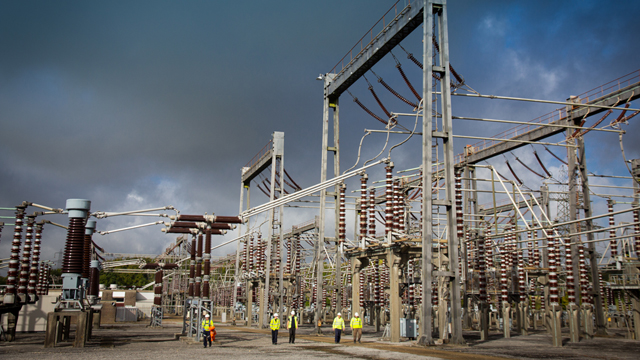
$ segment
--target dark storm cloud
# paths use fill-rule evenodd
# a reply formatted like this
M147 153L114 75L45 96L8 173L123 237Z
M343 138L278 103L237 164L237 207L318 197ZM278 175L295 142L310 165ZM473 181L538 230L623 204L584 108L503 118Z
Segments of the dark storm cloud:
M319 181L322 84L314 77L329 70L394 2L380 1L265 2L2 2L0 12L0 206L10 206L26 200L62 208L66 198L91 198L93 210L114 211L173 205L185 213L236 214L238 207L240 169L267 143L273 131L285 131L285 168L301 185L308 186ZM596 2L506 2L449 1L451 62L473 88L479 92L562 100L637 69L638 3L628 1L606 6ZM529 120L558 107L453 98L455 114ZM381 128L345 94L341 100L342 170L354 164L362 128ZM98 237L108 250L126 252L160 252L172 238L155 227ZM411 95L397 73L392 58L385 58L373 69L395 88ZM416 139L393 153L397 168L418 166ZM400 49L393 49L416 87L421 87L421 75ZM592 137L603 144L608 158L620 158L617 137L601 135ZM108 229L152 221L146 218L100 220L98 227ZM376 113L382 114L361 80L351 90ZM365 142L362 159L373 157L382 147L383 137L371 136ZM64 243L64 232L53 229L44 250L57 252ZM402 45L421 59L421 34L417 30ZM409 112L407 106L378 90L390 110ZM628 158L640 157L639 145L629 134L625 143ZM615 167L593 153L593 163L613 171L621 171L620 161ZM289 226L314 215L295 211L288 215ZM497 124L482 126L482 136L490 136L504 129ZM478 133L478 124L458 128L461 134ZM8 254L6 227L0 257ZM628 133L639 131L633 119ZM267 199L257 195L252 205ZM394 136L390 143L395 144L403 138ZM412 120L403 120L404 126L413 126Z

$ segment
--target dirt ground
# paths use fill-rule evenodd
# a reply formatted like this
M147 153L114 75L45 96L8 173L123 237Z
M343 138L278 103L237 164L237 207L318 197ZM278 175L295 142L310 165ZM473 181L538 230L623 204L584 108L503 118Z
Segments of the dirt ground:
M44 333L19 333L15 342L0 342L0 359L30 359L38 358L68 360L81 359L160 359L181 357L204 356L209 359L261 359L268 358L323 359L334 358L411 360L416 359L472 359L476 360L507 359L640 359L640 341L624 339L623 335L613 332L607 337L598 337L592 340L582 340L576 344L569 343L567 333L563 348L552 348L550 336L541 331L527 336L516 336L506 339L496 332L487 342L480 342L477 332L465 332L466 346L445 345L426 347L417 346L413 340L394 344L380 340L380 334L365 326L361 344L354 344L349 331L343 335L341 344L335 344L331 329L326 329L323 336L311 335L313 327L303 325L298 331L295 344L288 344L287 330L280 330L278 346L271 345L270 331L216 324L218 335L212 348L203 348L202 344L189 338L176 336L181 330L181 324L178 319L164 320L162 328L148 328L143 323L131 323L103 326L99 329L94 329L93 336L85 348L73 348L70 341L55 348L44 349Z

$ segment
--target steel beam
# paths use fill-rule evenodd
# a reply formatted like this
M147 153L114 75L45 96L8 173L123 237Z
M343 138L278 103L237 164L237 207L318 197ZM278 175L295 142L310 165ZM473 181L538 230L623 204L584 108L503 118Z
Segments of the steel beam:
M388 53L414 30L423 23L423 14L424 0L412 0L405 8L398 12L397 16L384 27L382 31L375 36L358 54L354 56L344 68L340 69L333 69L337 73L334 79L326 85L326 95L331 102L335 100L364 74Z
M527 145L527 143L508 142L503 141L470 155L461 163L455 165L459 167L466 163L473 164L480 162ZM640 98L640 84L636 83L596 99L588 102L587 104L593 104L609 106L620 104ZM511 138L509 140L538 141L565 131L565 128L557 127L542 126ZM551 124L561 125L575 125L571 119L580 119L598 114L606 110L601 108L590 108L582 107L571 112L568 117L565 116ZM624 108L619 109L624 111Z

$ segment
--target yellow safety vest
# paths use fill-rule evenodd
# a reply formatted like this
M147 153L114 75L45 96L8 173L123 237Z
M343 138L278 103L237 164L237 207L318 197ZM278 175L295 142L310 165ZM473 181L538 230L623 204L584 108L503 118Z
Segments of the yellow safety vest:
M202 328L207 331L212 330L210 329L215 329L215 327L212 320L203 320L202 323Z
M351 328L355 328L354 329L358 328L362 328L362 319L359 317L352 317L350 323Z
M275 318L271 320L270 325L271 330L278 330L280 327L280 320L277 318Z
M295 321L295 327L297 330L298 326L298 321L296 316L289 316L288 321L288 327L286 328L290 329L291 328L292 320Z
M344 330L345 326L344 320L340 317L336 317L334 320L333 325L333 329L339 329Z

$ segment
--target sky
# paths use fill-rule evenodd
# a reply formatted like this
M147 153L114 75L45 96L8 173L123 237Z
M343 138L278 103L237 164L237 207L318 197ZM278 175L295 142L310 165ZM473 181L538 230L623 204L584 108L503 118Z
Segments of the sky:
M67 198L91 199L91 211L125 211L173 205L184 214L238 215L241 170L271 138L273 131L285 131L285 169L304 188L320 181L323 84L315 78L329 71L395 2L386 0L320 1L133 1L0 1L0 207L11 207L26 201L63 209ZM482 1L450 0L448 6L451 65L479 93L562 101L639 70L640 2L626 1ZM561 106L453 97L453 115L528 121ZM340 105L341 170L355 163L363 130L384 128L355 104L349 94L342 94ZM108 252L159 254L176 239L158 226L93 237ZM594 173L627 176L617 134L593 132L586 136L588 168ZM536 189L542 181L515 162L514 156L535 167L531 146L489 161L507 176L505 159L509 159L529 187ZM490 137L509 128L501 123L454 122L454 134ZM393 57L387 55L372 70L408 98L412 95L398 74ZM61 229L46 225L43 235L43 259L56 259L64 246L66 233ZM392 152L397 171L420 166L418 138ZM638 118L625 125L624 148L627 159L640 158ZM389 111L411 112L411 108L391 96L369 72L367 77ZM98 230L110 230L155 220L147 217L115 217L98 221ZM350 87L350 92L375 113L382 115L363 78ZM415 87L421 89L421 73L401 48L392 50ZM314 218L315 209L286 209L284 228ZM382 149L384 136L371 134L362 144L362 159L370 159ZM421 27L400 44L422 60ZM561 178L561 164L540 146L535 148L556 178ZM12 227L6 226L0 236L0 258L9 257ZM630 186L630 180L598 179L600 184ZM267 202L267 197L253 190L251 206ZM215 238L214 244L235 238L235 232ZM66 225L66 215L53 215L46 218ZM454 140L456 152L472 140ZM219 256L236 248L233 244L216 251ZM565 147L551 147L556 154L566 157ZM382 169L373 169L371 179L381 179ZM353 233L353 213L349 214L348 235ZM391 136L390 144L402 142L403 136ZM412 128L413 119L405 118L403 126ZM594 204L602 210L603 199L594 199ZM347 182L349 193L358 185ZM618 116L617 110L604 124ZM558 135L549 142L562 141Z

